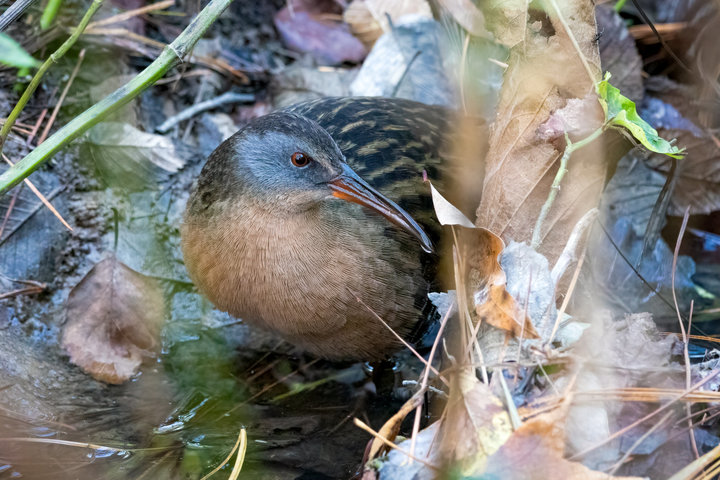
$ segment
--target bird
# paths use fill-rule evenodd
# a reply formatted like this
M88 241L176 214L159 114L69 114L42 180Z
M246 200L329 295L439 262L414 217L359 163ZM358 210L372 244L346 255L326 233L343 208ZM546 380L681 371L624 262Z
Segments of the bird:
M208 158L190 194L181 226L181 245L187 270L196 287L218 308L248 323L275 333L308 353L332 360L381 361L421 336L432 314L428 292L438 288L440 225L435 217L429 188L423 176L446 186L454 179L481 185L482 168L472 168L467 173L452 162L455 112L451 109L397 98L369 97L329 97L297 104L255 119L222 143ZM477 198L466 199L466 211L477 206Z

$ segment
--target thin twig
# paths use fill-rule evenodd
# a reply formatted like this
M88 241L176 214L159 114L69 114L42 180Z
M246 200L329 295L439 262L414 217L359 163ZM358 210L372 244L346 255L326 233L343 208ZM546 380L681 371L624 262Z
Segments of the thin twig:
M603 231L606 237L620 257L647 288L652 292L671 309L674 309L674 305L659 291L648 282L644 277L634 266L634 265L622 251L619 245L615 242L610 233L605 227L602 222L596 219L596 222Z
M460 256L460 247L455 226L450 226L453 234L453 255L454 273L456 289L456 298L460 323L463 327L462 332L466 333L471 332L467 339L467 345L461 353L464 358L469 351L471 345L475 346L474 347L481 365L480 369L483 383L489 384L489 378L485 364L484 357L477 335L480 327L480 321L473 325L472 320L467 303L468 294L465 280L467 276L465 269L466 262ZM473 363L472 355L469 363Z
M90 449L95 450L104 450L116 452L124 452L128 450L120 448L98 445L100 444L78 442L72 441L49 438L19 437L0 437L0 442L13 443L13 442L28 443L34 443L51 444Z
M720 445L718 445L701 457L701 458L694 461L675 474L668 478L668 480L709 479L715 479L720 465L715 461L720 457ZM701 477L696 477L701 471L709 466L711 470Z
M43 283L31 280L16 280L0 275L8 279L13 282L20 283L27 285L27 287L0 294L0 300L20 295L29 294L35 294L40 293L46 289L47 285Z
M684 348L684 355L686 378L686 388L690 387L692 381L689 354L689 342L685 328L683 319L680 312L676 294L675 283L677 265L677 261L679 256L679 251L689 218L690 207L688 206L684 213L683 219L676 243L673 255L671 278L671 289L675 308L681 331ZM689 423L690 430L689 431L691 445L696 458L699 458L699 454L693 428L692 420L690 418ZM691 414L691 405L686 406L688 414ZM690 319L692 316L692 305L691 310Z
M693 74L692 70L678 57L665 41L655 27L653 22L649 18L646 14L643 8L638 4L637 0L632 0L633 3L640 15L643 20L652 30L660 42L662 46L673 59L679 65L687 72Z
M238 409L248 404L265 393L286 380L299 372L299 368L289 373L283 377L268 385L267 385L260 390L249 398L239 403L223 414L219 417L218 417L216 421L220 421L221 420ZM306 368L311 366L318 362L321 359L317 358L305 364Z
M44 108L38 118L35 124L29 134L26 140L26 146L30 146L40 127L44 119L48 112L48 108Z
M700 388L717 376L720 370L716 370L694 385L663 405L639 419L622 428L598 443L588 448L569 457L568 460L576 460L582 457L588 453L610 442L626 433L641 424L666 410L685 397L692 392Z
M30 189L38 198L53 214L68 230L73 231L73 229L64 219L45 196L40 192L30 180L26 178L24 181ZM3 152L2 157L12 168L13 164Z
M382 436L377 432L360 420L354 417L354 424L363 430L369 433L375 437L379 439L388 446L406 455L409 459L415 460L433 470L437 470L437 467L422 459L415 456L411 453L400 447L398 445Z
M155 3L114 15L105 19L93 22L87 26L87 30L89 31L98 27L108 25L125 21L143 14L167 8L175 4L175 0L165 0L160 2Z
M424 369L420 389L422 392L427 388L430 369L428 366L432 364L438 344L447 323L454 310L452 303L443 317L435 339L431 348L427 363ZM410 449L411 455L414 455L417 436L419 429L420 418L422 414L422 403L416 409L411 440L411 445Z
M255 95L251 94L231 92L227 92L215 98L197 103L183 110L177 114L169 118L162 124L155 129L159 132L164 134L179 123L189 119L198 114L221 106L226 104L239 103L249 103L255 101Z
M402 74L395 85L392 92L391 91L390 97L396 97L399 90L403 82L410 70L415 61L419 57L422 52L421 50L416 50L406 65L404 70Z
M238 450L238 454L234 465L228 480L237 480L243 465L247 448L247 435L246 430L244 427L241 429L240 436L241 442Z
M356 293L350 291L350 292L362 306L363 306L379 321L407 348L414 354L414 356L420 360L426 368L430 368L437 377L447 385L449 385L448 381L441 375L439 371L432 366L431 363L426 360L404 339L371 308L364 302L360 298Z
M78 25L68 39L52 54L45 61L40 67L23 93L23 94L9 115L7 120L0 131L0 152L10 130L16 120L40 83L44 75L53 64L58 62L61 57L74 45L96 11L102 4L104 0L93 0L93 1ZM0 178L4 177L11 170L7 170ZM0 194L7 190L1 189ZM19 183L20 178L16 183Z
M150 46L159 50L165 48L166 44L136 33L124 28L107 28L99 27L93 30L84 32L87 35L99 36L103 39L111 36L118 37L124 40L132 40L138 43ZM200 65L204 65L219 73L229 75L245 84L249 83L250 79L246 74L241 71L234 68L224 60L195 54L191 54L188 58L184 59L186 62ZM133 45L131 48L142 55L151 56L151 54ZM184 71L183 71L179 76L184 77Z
M621 457L610 469L607 473L612 477L615 473L625 462L639 445L641 444L657 430L669 419L673 412L669 410L661 419L656 422L644 433L627 449Z
M592 133L586 138L575 143L571 142L567 132L565 135L566 143L566 147L560 159L560 164L559 169L553 181L549 195L542 207L533 231L531 243L532 248L537 249L542 240L541 230L542 225L550 210L559 191L562 180L568 171L567 167L569 159L573 152L582 148L597 139L605 130L603 125Z
M502 369L499 369L496 374L503 391L505 398L505 402L511 422L512 428L515 431L519 429L522 423L521 419L508 386Z
M563 317L579 277L587 251L587 243L583 248L582 252L572 277L568 290L562 303L561 307L558 311L553 329L548 339L547 344L551 344L558 330Z
M167 45L156 59L133 79L75 118L27 155L14 166L0 174L0 194L4 193L29 175L70 142L130 102L181 61L214 22L230 4L233 0L211 0L186 28L171 44ZM94 0L93 5L99 4L102 0ZM78 27L73 35L82 29Z
M84 48L79 52L76 64L63 90L43 131L37 142L38 145L42 143L47 137L49 132L52 127L66 96L78 73L85 56L85 50Z
M8 222L22 187L20 187L14 192L4 216L2 224L0 226L0 239L1 241L6 226Z

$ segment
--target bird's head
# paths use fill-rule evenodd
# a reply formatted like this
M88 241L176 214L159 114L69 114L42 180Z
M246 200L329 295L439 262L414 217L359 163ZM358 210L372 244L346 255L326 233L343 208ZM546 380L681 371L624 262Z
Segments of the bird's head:
M202 209L219 200L232 202L240 194L274 215L293 215L309 210L324 202L340 200L359 204L380 214L392 223L416 236L424 250L432 252L432 244L426 233L404 209L369 185L347 163L337 144L327 132L315 122L299 115L287 112L276 112L256 119L223 143L210 157L201 174L190 208L194 210Z

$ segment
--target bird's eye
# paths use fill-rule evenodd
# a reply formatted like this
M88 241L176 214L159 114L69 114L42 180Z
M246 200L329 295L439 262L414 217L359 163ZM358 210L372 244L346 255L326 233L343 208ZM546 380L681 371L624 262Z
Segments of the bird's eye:
M312 157L302 152L296 152L292 154L291 159L292 164L296 167L302 168L308 166L312 160Z

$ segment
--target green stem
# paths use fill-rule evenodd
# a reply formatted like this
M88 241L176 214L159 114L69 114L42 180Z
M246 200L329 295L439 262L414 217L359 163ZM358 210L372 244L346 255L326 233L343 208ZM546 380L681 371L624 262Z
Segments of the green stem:
M624 6L626 2L626 0L618 0L613 7L615 11L619 13Z
M62 3L62 0L49 0L44 10L40 21L40 25L42 30L46 30L51 25L57 14Z
M16 120L40 83L44 75L50 67L60 59L75 43L86 27L93 15L102 4L104 0L94 0L81 20L78 26L67 40L42 64L19 100L8 117L6 121L0 130L0 153L10 131Z
M211 0L208 4L173 42L165 47L156 60L129 82L75 118L59 130L12 167L0 175L0 195L20 182L71 141L124 106L157 81L169 70L182 60L214 22L230 4L233 0Z
M567 165L571 155L575 151L587 145L599 137L604 131L605 124L587 137L573 144L566 133L565 136L567 145L560 160L560 166L558 171L552 184L550 192L546 201L542 207L534 228L531 243L532 248L537 249L541 242L541 228L555 200L560 189L560 185L567 172Z

